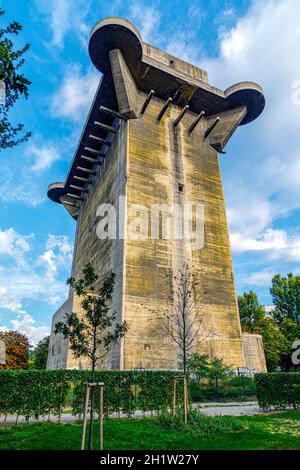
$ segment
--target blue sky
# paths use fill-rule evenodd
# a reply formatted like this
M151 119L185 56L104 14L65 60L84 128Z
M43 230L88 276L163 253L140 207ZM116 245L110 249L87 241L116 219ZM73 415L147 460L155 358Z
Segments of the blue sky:
M236 82L247 80L255 81L264 87L267 103L264 114L254 122L238 129L228 146L226 155L220 158L230 229L235 276L238 293L251 289L256 290L263 304L270 305L269 288L273 273L300 272L300 159L299 140L300 94L299 29L300 3L293 0L180 0L135 1L113 0L1 0L0 5L7 13L0 21L18 20L24 29L17 41L20 46L26 42L31 44L23 71L32 82L29 101L19 101L11 114L13 120L23 122L33 135L28 143L0 153L0 329L13 328L28 334L33 344L49 332L52 314L67 296L65 281L70 273L75 223L63 208L49 201L46 196L49 182L64 180L78 140L83 123L100 77L90 61L87 50L89 31L98 20L111 15L123 16L134 22L145 40L208 71L210 83L224 89Z

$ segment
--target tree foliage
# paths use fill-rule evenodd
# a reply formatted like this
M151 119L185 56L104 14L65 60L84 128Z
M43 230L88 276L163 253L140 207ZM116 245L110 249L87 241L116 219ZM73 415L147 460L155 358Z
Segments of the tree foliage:
M219 390L219 386L220 382L225 382L223 381L229 380L233 372L231 367L226 364L225 363L222 359L215 357L211 359L208 371L208 376L213 382L214 380L217 390Z
M187 369L193 373L198 384L200 385L203 379L207 378L208 377L210 364L209 363L209 356L207 355L202 355L198 353L194 353L190 355L189 355L187 359Z
M85 357L89 357L91 361L92 376L95 369L99 362L108 352L113 344L125 335L127 328L126 322L116 322L115 312L111 312L111 303L115 281L115 274L111 273L105 278L99 288L96 287L99 278L91 264L87 264L83 269L83 277L77 280L72 277L68 279L67 284L73 288L75 292L81 299L81 306L83 310L83 317L79 317L75 312L67 313L65 322L57 322L55 326L55 334L62 333L65 338L68 338L72 352L75 358Z
M11 36L17 36L22 29L21 25L14 21L6 27L0 29L0 81L4 86L4 99L0 103L0 150L15 146L27 140L32 135L28 132L19 137L20 133L23 129L24 125L20 123L15 126L10 122L8 115L10 110L19 98L23 95L27 100L29 85L32 83L19 71L24 63L24 58L23 56L29 47L28 43L20 49L15 50ZM4 15L4 11L0 9L0 17Z
M253 332L254 333L262 335L263 343L265 354L266 362L268 371L274 371L282 364L283 358L288 353L289 349L289 345L288 341L286 337L282 332L276 323L273 318L269 318L266 315L261 319L254 325Z
M272 280L272 286L270 290L275 308L267 316L263 306L259 303L257 295L252 291L244 294L238 297L238 301L242 330L246 332L262 335L265 354L268 371L274 371L279 367L283 370L288 370L294 367L291 360L293 350L292 345L294 341L300 338L300 324L299 319L300 309L300 277L289 274L285 277L280 275L275 275Z
M272 314L275 320L279 323L289 320L297 325L300 325L300 276L295 276L291 273L288 273L287 276L275 275L272 280L272 287L270 288L270 292L275 308Z
M32 353L32 368L35 369L46 369L48 354L48 350L49 346L50 336L46 336L40 341L34 349Z
M264 317L265 313L264 307L259 303L257 295L253 291L249 291L247 294L246 291L243 295L238 297L238 302L240 318L242 327L246 331L252 332L251 330L256 326L254 325Z
M275 309L271 313L272 317L278 326L280 333L284 336L286 343L281 355L281 368L284 370L289 370L295 368L295 365L291 361L293 351L292 347L294 342L300 338L300 276L295 276L291 273L288 273L287 276L275 275L272 280L272 285L270 289L270 293L272 298Z
M27 369L29 365L29 356L30 344L29 340L26 335L24 335L16 331L8 331L4 332L0 332L0 340L4 341L5 345L5 358L6 360L5 364L0 364L0 369Z

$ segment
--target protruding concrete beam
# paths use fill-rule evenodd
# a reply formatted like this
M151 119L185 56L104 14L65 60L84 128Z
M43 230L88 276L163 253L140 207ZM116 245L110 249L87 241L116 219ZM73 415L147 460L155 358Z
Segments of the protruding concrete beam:
M97 159L94 159L84 155L82 155L81 158L93 164L100 165L102 165L104 158L105 157L101 157L100 156L101 160Z
M89 181L89 179L77 176L78 175L74 175L74 176L73 178L79 181L82 181L89 184L91 184L93 183Z
M115 134L117 133L118 129L115 128L115 127L107 125L98 121L95 121L94 124L98 127L109 132L111 132Z
M77 169L88 174L95 175L97 174L97 172L93 170L89 169L79 166L77 166Z
M89 147L84 147L84 150L85 152L89 152L98 156L101 156L102 154L103 153L99 150Z
M205 113L204 111L201 111L199 114L192 123L189 128L189 133L192 134L192 133L195 129L196 127L203 117L204 117Z
M140 112L141 116L142 115L144 114L151 100L155 93L153 89L148 93L148 94L145 101L144 102Z
M111 142L110 142L103 138L96 136L92 134L91 135L90 133L89 138L98 142L107 146L111 146ZM90 152L92 150L88 147L83 148L85 149L89 149ZM96 151L99 152L100 154L100 151ZM91 149L94 150L96 149Z
M171 104L172 103L172 99L173 98L169 97L163 106L157 117L156 121L159 122L160 122L162 118L166 112L168 108Z
M204 137L205 139L209 136L220 120L220 117L217 117L212 124L208 127L204 133Z
M176 128L188 110L189 109L189 105L185 105L184 107L173 123L173 127Z
M70 206L75 208L77 209L81 208L79 206L73 203L65 201L64 201L61 203L65 206Z
M138 100L138 94L136 85L123 56L119 49L114 49L109 52L109 57L114 83L118 104L120 113L127 119L132 119L137 118Z
M84 199L82 197L72 193L67 193L67 196L75 199L83 201Z
M115 110L113 110L104 106L100 106L100 111L101 111L107 114L122 120L126 120L122 114Z
M88 193L88 190L82 187L75 185L71 184L70 187L70 188L78 190L85 193Z
M247 113L247 109L246 106L241 106L229 110L217 115L220 117L220 121L218 125L210 135L210 145L214 148L220 153L224 153L223 151L227 143L237 128L243 121ZM208 121L212 123L216 116L211 116Z

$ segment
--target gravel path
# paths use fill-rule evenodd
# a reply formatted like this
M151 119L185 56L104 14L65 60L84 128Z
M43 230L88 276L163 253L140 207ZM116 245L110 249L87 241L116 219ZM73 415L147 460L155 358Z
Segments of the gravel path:
M259 407L257 403L250 403L252 404L237 405L233 405L227 404L224 406L220 405L216 406L199 407L204 414L211 416L219 415L226 416L236 416L251 415L263 413L263 412Z
M239 403L233 402L231 403L211 403L193 404L193 408L199 408L205 414L210 416L221 415L225 416L226 415L234 416L251 415L263 413L256 402ZM78 416L74 416L68 413L61 414L61 423L72 423L78 419ZM150 412L143 413L137 410L132 417L139 418L146 416L151 416ZM48 416L41 417L37 420L30 418L29 422L33 423L36 422L44 422L49 420ZM6 420L6 424L16 424L16 416L8 416ZM119 415L115 413L109 416L112 418L127 418L126 414ZM58 422L58 416L54 415L50 415L50 422ZM21 416L18 419L18 423L25 423L26 421L25 417ZM0 418L0 424L4 424L4 417L3 414Z

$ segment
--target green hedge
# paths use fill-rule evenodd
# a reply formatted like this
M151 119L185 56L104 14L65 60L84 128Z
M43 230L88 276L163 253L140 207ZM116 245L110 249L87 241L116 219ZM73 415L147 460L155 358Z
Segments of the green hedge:
M190 381L190 397L193 402L222 401L236 401L253 400L256 396L256 387L254 378L237 376L232 378L223 384L221 383L218 391L214 384L202 382L200 385L194 381Z
M59 415L66 406L70 406L74 415L82 412L83 407L84 383L91 380L91 371L66 370L48 371L36 371L24 370L20 371L0 370L0 414L12 414L37 417L51 413ZM135 410L150 411L158 411L172 405L173 376L179 373L174 371L97 371L95 374L95 381L104 382L104 409L107 415L113 412L125 412L130 416ZM99 392L96 391L96 411L98 407ZM178 400L182 398L182 387L179 387Z
M284 409L288 407L299 408L300 404L300 373L286 373L261 373L255 375L257 395L258 402L260 407L266 410L270 410L273 406L276 409Z

